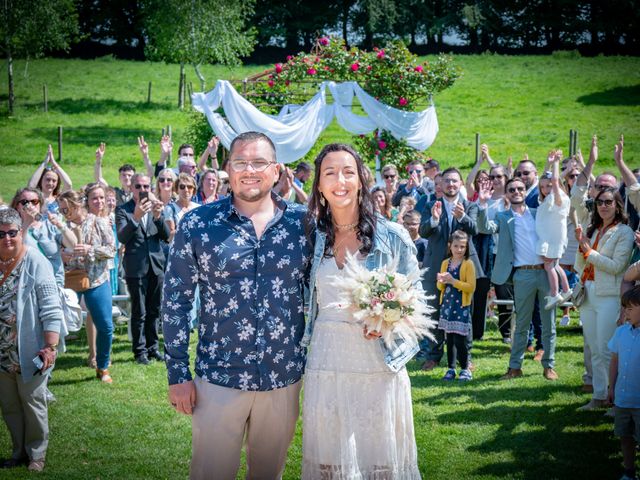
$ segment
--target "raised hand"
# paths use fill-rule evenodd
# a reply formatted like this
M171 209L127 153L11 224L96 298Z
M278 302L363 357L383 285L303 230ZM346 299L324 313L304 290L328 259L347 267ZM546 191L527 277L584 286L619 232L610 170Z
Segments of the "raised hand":
M145 141L143 136L142 136L137 137L137 138L139 149L143 157L147 158L148 156L149 151L148 149L148 145Z
M98 162L102 162L105 153L106 147L105 143L101 142L95 153L97 163Z
M165 135L166 136L163 136L160 142L161 152L163 156L167 156L172 152L173 146L173 142L172 142L170 137Z
M45 162L48 163L52 163L55 161L54 158L52 146L50 143L48 146L47 153L45 158Z
M620 135L620 139L618 143L615 145L614 150L614 158L616 163L619 164L623 162L623 150L624 140L623 135Z
M595 134L592 138L592 140L589 159L590 162L596 162L598 158L598 150L597 137Z
M213 136L209 142L208 143L207 149L210 157L215 157L220 142L217 136Z
M493 186L491 180L486 180L488 181L483 181L479 183L478 188L479 186L478 193L478 200L480 204L485 204L491 197L493 193Z
M440 201L436 201L432 207L431 210L431 214L434 221L439 222L440 220L441 215L442 211L442 204Z

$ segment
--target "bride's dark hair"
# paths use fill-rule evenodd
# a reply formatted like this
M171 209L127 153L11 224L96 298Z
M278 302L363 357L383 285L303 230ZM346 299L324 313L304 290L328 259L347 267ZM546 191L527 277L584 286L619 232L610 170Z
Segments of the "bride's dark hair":
M357 230L357 238L362 243L359 252L364 255L368 254L372 249L376 218L373 200L368 188L368 181L369 175L361 158L351 145L335 143L326 145L315 159L315 173L308 208L308 216L315 221L317 229L327 234L324 252L324 256L333 256L332 249L335 239L335 235L331 212L328 202L324 201L324 206L320 201L322 197L318 190L318 186L321 174L321 165L324 159L329 153L338 152L345 152L351 155L355 160L357 168L357 173L361 186L358 196L358 208L359 212ZM315 239L310 239L313 245Z

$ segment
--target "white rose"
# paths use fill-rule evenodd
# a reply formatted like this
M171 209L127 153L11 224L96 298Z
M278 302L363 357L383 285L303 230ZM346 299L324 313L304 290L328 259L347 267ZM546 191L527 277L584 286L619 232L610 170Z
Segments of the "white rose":
M385 322L392 324L397 323L401 318L401 311L397 309L388 309L384 311L384 318Z

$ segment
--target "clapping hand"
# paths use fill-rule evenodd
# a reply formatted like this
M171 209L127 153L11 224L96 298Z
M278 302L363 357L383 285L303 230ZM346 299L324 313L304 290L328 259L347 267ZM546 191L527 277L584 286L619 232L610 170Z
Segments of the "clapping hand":
M620 135L620 139L618 143L615 145L614 150L614 157L616 164L620 165L623 161L623 150L624 140L623 135Z
M465 214L465 210L464 205L460 202L458 201L455 206L453 212L453 216L458 220L460 220Z
M441 201L436 201L433 205L431 209L431 213L432 217L435 222L439 222L442 212L442 205Z
M575 237L579 244L579 248L583 253L589 251L590 247L590 243L585 234L584 236L583 230L581 225L578 225L575 230Z
M45 165L49 163L53 163L55 162L53 152L52 146L50 143L48 146L47 153L45 159Z
M207 146L208 155L211 157L215 157L220 142L217 136L213 136L208 143Z
M598 152L597 137L595 134L592 138L592 140L589 159L590 162L594 162L597 161L598 157Z
M454 279L453 278L449 272L443 272L441 273L437 273L437 281L444 284L453 284Z

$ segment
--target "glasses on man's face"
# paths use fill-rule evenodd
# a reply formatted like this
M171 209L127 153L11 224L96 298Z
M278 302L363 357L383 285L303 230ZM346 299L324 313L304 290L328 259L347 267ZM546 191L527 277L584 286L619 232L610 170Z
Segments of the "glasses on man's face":
M396 177L396 175L392 174L385 174L384 177L386 179L395 179Z
M38 199L33 199L29 200L27 199L23 199L18 202L22 207L26 206L29 204L36 206L40 204L40 200Z
M605 206L609 207L613 205L614 201L613 199L599 199L595 201L595 202L598 207Z
M181 190L190 189L188 190L192 190L195 188L191 185L181 184L177 187Z
M515 193L517 192L522 193L526 191L525 187L511 187L507 189L508 193Z
M515 174L516 177L528 176L534 173L533 171L516 171Z
M497 179L501 179L505 177L505 175L489 175L489 179L493 181L493 180Z
M159 177L158 180L159 183L172 183L173 181L173 179L169 177Z
M600 191L604 190L611 187L608 185L596 185L598 184L594 185L594 188Z
M134 187L137 190L148 190L150 189L150 185L148 184L135 184Z
M454 184L458 183L458 180L453 178L443 178L441 181L441 183L446 184Z
M11 237L9 238L14 238L18 235L19 231L20 230L11 229L13 230L4 231L0 230L0 239L4 239L7 236Z
M191 170L193 170L197 168L195 164L186 164L182 166L184 167L183 168Z
M230 164L231 168L234 172L242 172L246 170L250 165L254 171L259 172L265 171L270 165L276 163L265 160L247 161L239 160L237 161L232 161L228 164Z

